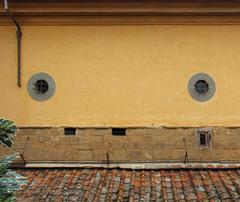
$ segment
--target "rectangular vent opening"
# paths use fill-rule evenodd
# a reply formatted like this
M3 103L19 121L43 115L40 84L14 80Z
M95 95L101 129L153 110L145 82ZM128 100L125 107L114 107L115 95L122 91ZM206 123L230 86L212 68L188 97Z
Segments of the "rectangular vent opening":
M66 127L68 128L64 128L64 134L68 136L69 135L76 135L76 128L70 127Z
M112 128L112 135L117 136L125 136L126 134L126 128Z

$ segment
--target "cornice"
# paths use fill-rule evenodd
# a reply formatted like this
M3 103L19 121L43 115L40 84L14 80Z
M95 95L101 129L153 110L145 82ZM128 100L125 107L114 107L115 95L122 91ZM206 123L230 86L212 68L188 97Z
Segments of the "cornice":
M33 1L22 1L11 1L9 4L11 10L22 25L83 25L94 24L92 25L113 24L196 24L240 24L240 2L236 1L210 1L188 1L167 1L65 1L61 0L57 1L41 1L37 0ZM2 9L0 12L0 25L10 25L11 23ZM0 5L1 9L4 5Z

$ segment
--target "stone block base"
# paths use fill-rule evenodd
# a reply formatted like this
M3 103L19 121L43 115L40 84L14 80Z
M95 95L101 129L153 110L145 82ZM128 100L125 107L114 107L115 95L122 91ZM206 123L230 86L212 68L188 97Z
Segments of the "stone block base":
M233 162L240 162L240 128L236 128L212 127L211 146L206 148L200 147L196 137L196 132L197 128L170 128L163 127L159 128L130 128L126 130L126 136L113 136L110 128L99 129L93 128L77 128L76 135L68 136L64 135L64 128L20 128L15 138L13 147L9 149L1 147L0 152L1 156L17 152L21 152L27 162L33 162L37 161L46 162L50 161L59 162L181 162Z

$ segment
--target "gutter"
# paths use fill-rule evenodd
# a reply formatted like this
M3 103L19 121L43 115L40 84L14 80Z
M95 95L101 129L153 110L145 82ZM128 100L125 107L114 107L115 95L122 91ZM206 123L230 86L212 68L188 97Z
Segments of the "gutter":
M4 0L4 9L9 17L12 21L16 27L17 43L17 55L18 59L17 60L17 73L18 71L17 78L17 83L18 87L21 87L21 43L22 33L21 28L16 19L11 12L8 7L8 0Z

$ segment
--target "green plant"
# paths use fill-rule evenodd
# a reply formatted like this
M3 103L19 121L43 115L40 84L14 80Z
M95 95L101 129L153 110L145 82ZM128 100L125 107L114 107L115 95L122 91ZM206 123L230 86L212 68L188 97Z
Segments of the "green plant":
M15 136L17 129L16 124L15 126L14 122L10 121L11 120L0 119L0 144L1 144L6 147L11 147L13 143L13 137Z
M9 169L8 169L12 162L20 156L18 154L14 154L5 157L1 160L0 161L0 202L10 202L15 201L15 198L14 193L20 189L22 185L24 185L27 183L26 178ZM0 119L0 144L1 144L5 147L11 147L13 143L13 137L15 136L17 129L16 125L11 121L3 119Z

